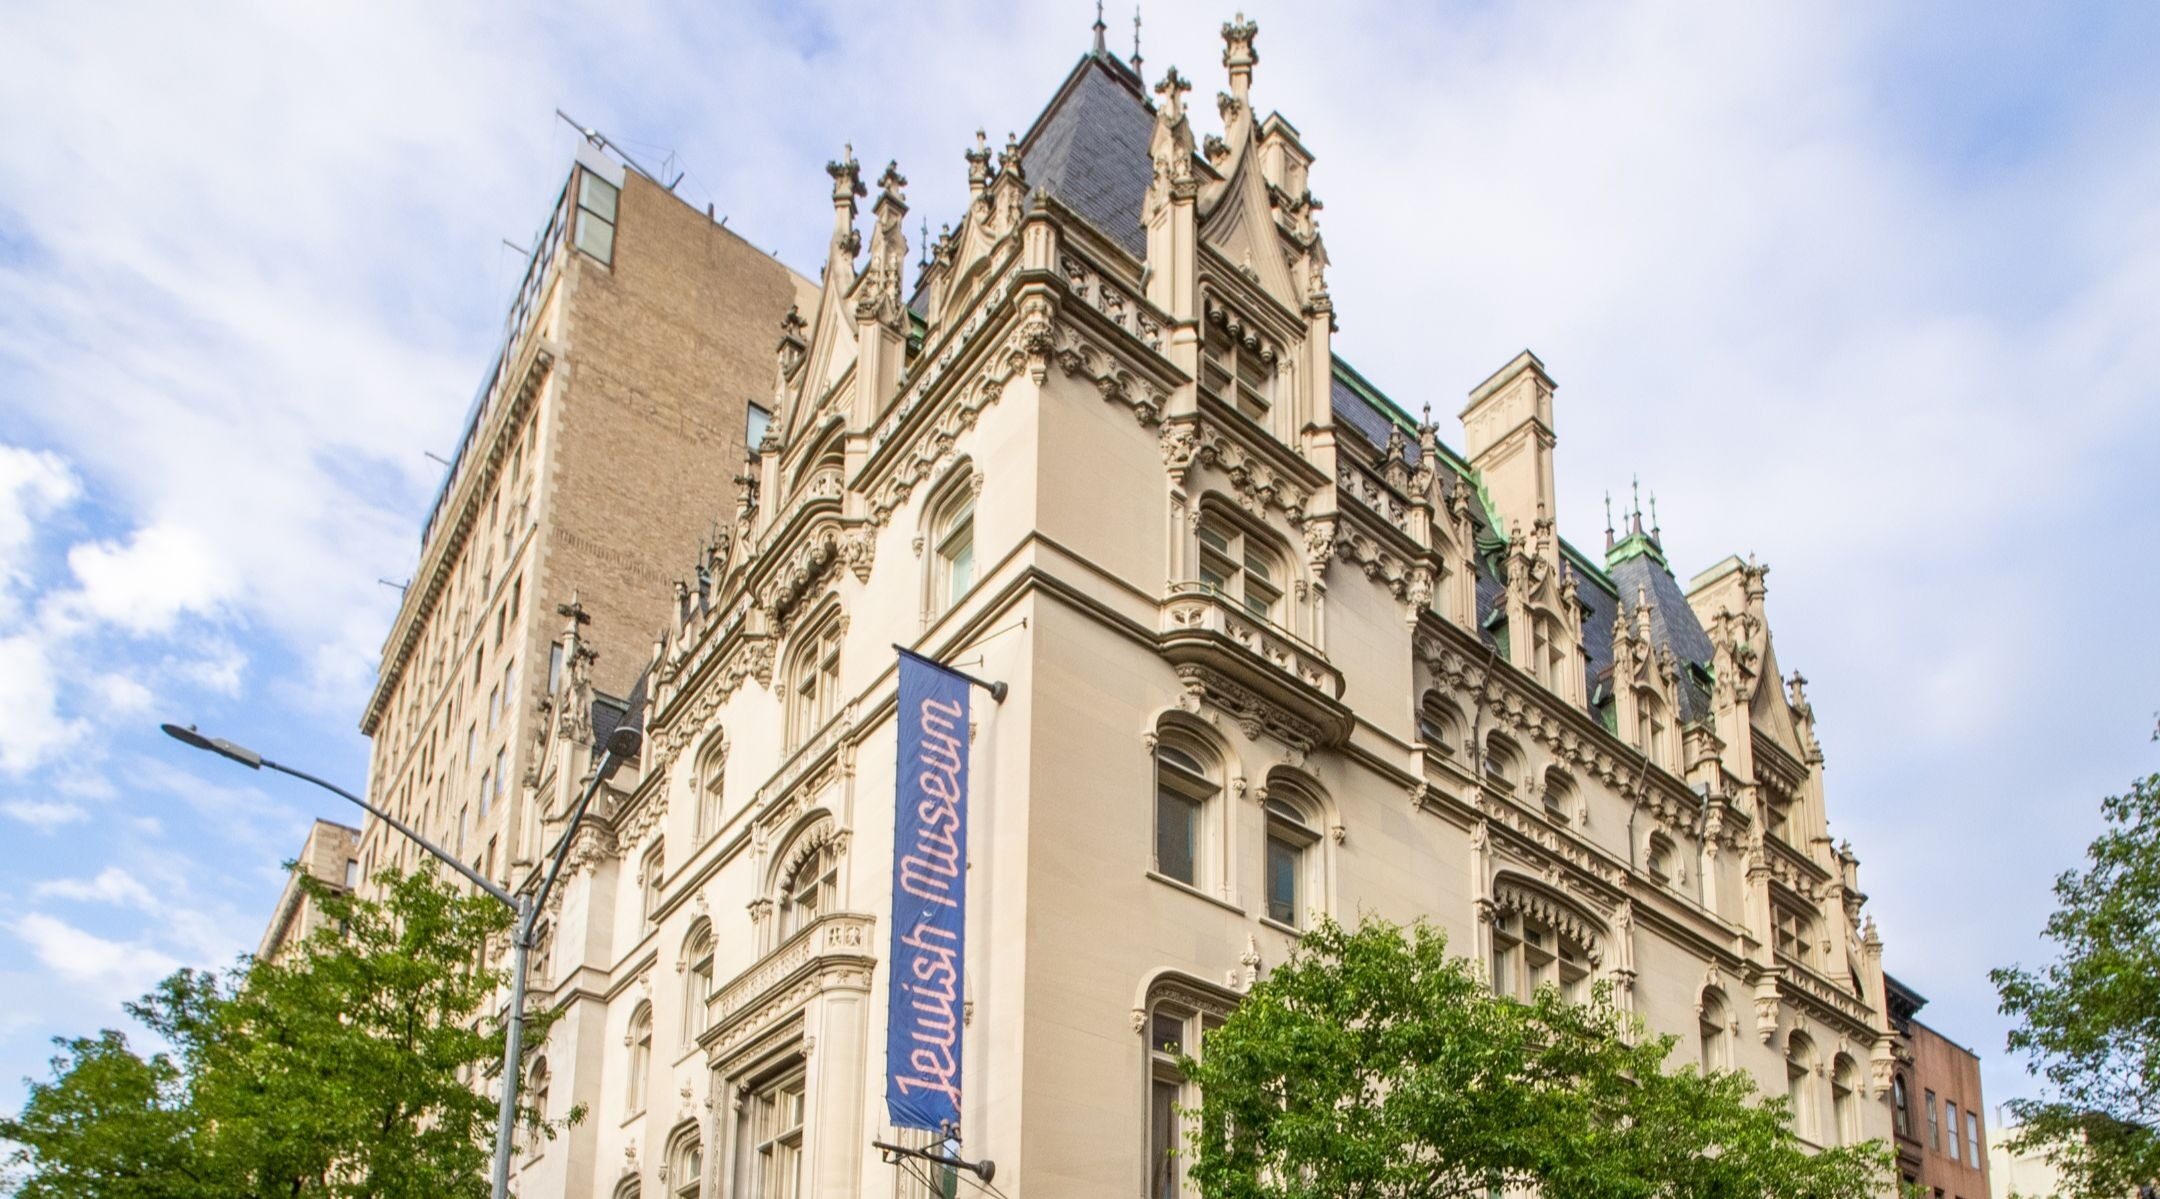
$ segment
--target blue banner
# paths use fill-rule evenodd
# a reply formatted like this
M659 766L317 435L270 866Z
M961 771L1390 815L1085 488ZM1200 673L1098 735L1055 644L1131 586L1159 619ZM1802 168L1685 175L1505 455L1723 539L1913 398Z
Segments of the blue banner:
M966 880L969 679L902 650L898 670L898 731L886 1089L890 1122L897 1127L957 1132L961 1102Z

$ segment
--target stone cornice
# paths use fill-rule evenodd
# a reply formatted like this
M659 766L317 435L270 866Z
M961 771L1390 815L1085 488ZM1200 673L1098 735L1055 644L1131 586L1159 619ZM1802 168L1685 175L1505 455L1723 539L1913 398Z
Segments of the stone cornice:
M468 451L485 446L485 456L468 469L457 486L458 497L447 507L456 514L446 528L439 528L425 550L386 642L396 647L388 655L359 725L363 735L374 736L389 700L417 646L420 634L447 586L452 567L478 519L482 496L499 473L505 456L504 433L520 424L563 351L556 343L535 333L527 342L510 377L519 381L511 391L511 402L500 405L484 437L476 437Z
M708 1002L708 1023L696 1040L710 1058L720 1058L737 1045L753 1039L824 991L835 989L868 990L876 961L872 945L875 917L851 913L834 913L811 922L737 977L716 990Z

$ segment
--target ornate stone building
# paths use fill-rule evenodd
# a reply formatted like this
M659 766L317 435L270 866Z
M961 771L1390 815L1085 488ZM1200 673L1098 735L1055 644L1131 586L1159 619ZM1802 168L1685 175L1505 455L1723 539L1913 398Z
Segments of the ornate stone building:
M293 863L293 875L284 886L271 920L256 950L256 958L274 960L291 946L304 941L327 923L326 915L302 889L297 876L304 872L337 892L350 892L359 882L358 846L362 830L319 818L312 825L300 853Z
M563 1009L530 1085L553 1117L583 1104L583 1122L519 1155L518 1192L528 1196L886 1196L923 1193L870 1146L893 1135L882 1109L897 643L1011 686L973 710L963 1151L996 1161L1002 1190L1034 1197L1179 1194L1176 1105L1193 1099L1171 1061L1324 916L1432 920L1508 994L1610 981L1621 1002L1711 1066L1742 1068L1795 1101L1802 1135L1824 1144L1890 1136L1894 1036L1854 855L1827 835L1822 755L1801 677L1781 678L1762 565L1729 557L1683 582L1637 513L1597 556L1559 537L1554 493L1555 381L1527 351L1469 391L1458 449L1334 355L1327 255L1299 130L1254 103L1255 25L1225 25L1219 132L1203 134L1176 69L1151 86L1096 41L1024 135L964 152L970 200L911 281L902 172L831 163L831 247L820 287L780 321L765 384L772 416L729 522L681 574L641 679L595 677L586 650L621 620L561 618L526 650L568 664L546 689L524 802L551 841L614 720L643 722L644 756L614 780L576 842L534 963L539 996ZM378 737L409 745L432 717L406 719L393 667L368 718ZM400 751L384 739L376 793L399 786ZM700 461L710 479L740 468L721 437Z

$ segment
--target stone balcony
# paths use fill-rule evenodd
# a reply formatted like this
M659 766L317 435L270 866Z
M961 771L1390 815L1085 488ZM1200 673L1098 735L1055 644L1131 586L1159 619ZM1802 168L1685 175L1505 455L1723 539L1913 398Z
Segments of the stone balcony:
M1275 726L1275 733L1313 746L1338 744L1351 727L1350 714L1340 701L1346 681L1319 649L1209 588L1196 583L1174 584L1161 604L1157 634L1160 650L1194 689L1201 691L1243 721Z
M822 992L837 987L867 990L876 958L874 947L875 916L841 912L822 916L796 931L749 969L716 990L708 1002L708 1026L698 1040L709 1048L722 1048L769 1023L774 1016L798 1008Z

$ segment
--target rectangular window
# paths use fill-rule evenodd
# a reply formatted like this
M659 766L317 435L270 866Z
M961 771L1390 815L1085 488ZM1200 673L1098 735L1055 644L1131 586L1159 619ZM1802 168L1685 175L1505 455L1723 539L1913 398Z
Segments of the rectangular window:
M604 263L611 263L616 226L619 188L587 169L580 169L575 223L574 242L576 248Z
M559 692L564 661L564 646L558 642L551 645L548 664L547 689L551 697Z
M1945 1121L1947 1128L1948 1156L1955 1160L1961 1159L1963 1155L1960 1145L1959 1135L1959 1115L1958 1106L1953 1102L1945 1101Z
M749 403L747 415L747 446L755 454L765 438L771 420L771 414L769 410L755 403Z
M1156 830L1156 868L1159 873L1187 884L1197 883L1197 850L1199 818L1202 804L1193 798L1163 787L1158 790Z
M498 607L497 618L495 623L494 638L495 645L499 648L505 636L508 613L508 606L506 602Z
M1966 1116L1966 1136L1967 1164L1978 1169L1982 1163L1982 1154L1978 1119L1975 1111L1968 1109Z
M479 818L485 820L489 810L489 806L493 788L493 772L484 770L480 783L479 802Z
M491 688L488 701L487 726L490 732L494 732L498 725L501 712L501 687Z
M1930 1089L1925 1091L1924 1097L1930 1145L1933 1150L1940 1152L1942 1146L1941 1133L1936 1093Z
M1300 848L1279 837L1270 835L1267 842L1266 878L1268 914L1271 920L1294 926L1299 923L1298 916L1297 879L1302 854Z
M496 755L494 763L494 776L495 784L493 798L500 799L506 786L507 770L506 749L499 749Z
M741 1104L738 1144L743 1155L737 1166L738 1184L734 1193L759 1199L798 1199L802 1192L802 1162L805 1104L804 1075L797 1073L754 1086Z

